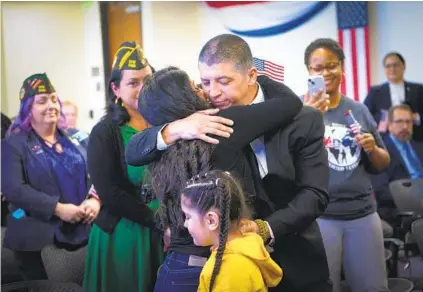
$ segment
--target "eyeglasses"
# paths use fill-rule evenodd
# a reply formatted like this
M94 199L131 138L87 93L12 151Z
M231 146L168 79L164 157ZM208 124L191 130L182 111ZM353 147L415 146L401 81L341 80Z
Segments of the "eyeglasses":
M409 125L413 124L413 120L393 120L392 123L399 125L404 125L402 124Z
M339 68L340 62L334 62L332 63L328 63L327 65L323 66L319 65L315 67L311 66L308 66L309 70L310 70L316 73L317 74L323 74L323 73L325 69L330 72L332 73L336 73L337 72Z
M398 68L402 65L399 63L394 63L390 64L386 64L383 66L387 69L394 68Z

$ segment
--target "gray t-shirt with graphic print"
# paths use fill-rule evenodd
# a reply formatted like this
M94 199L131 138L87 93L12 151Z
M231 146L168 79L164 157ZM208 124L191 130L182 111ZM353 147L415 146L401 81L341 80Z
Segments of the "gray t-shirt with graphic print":
M351 110L355 118L362 127L362 133L369 133L373 134L377 146L385 148L383 141L377 130L376 124L373 118L364 104L356 102L349 98L342 96L339 106L335 109L331 109L324 115L325 129L325 137L324 139L325 147L328 152L329 167L330 171L329 190L330 202L323 217L342 220L351 220L363 217L376 211L376 202L373 195L373 191L371 183L371 174L366 171L365 164L370 164L364 155L367 155L356 142L353 132L349 129L345 112Z

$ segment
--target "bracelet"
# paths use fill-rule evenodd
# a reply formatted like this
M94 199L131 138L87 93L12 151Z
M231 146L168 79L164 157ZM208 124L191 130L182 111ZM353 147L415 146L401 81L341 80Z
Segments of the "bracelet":
M91 185L91 186L88 192L87 199L93 198L97 200L101 205L101 200L97 193L96 188L95 190L94 185Z
M267 227L266 223L262 220L261 219L257 219L253 221L258 225L259 230L259 234L262 238L265 244L265 245L270 241L271 237L270 232Z
M88 199L94 199L97 200L101 205L101 200L98 195L94 194L88 194Z

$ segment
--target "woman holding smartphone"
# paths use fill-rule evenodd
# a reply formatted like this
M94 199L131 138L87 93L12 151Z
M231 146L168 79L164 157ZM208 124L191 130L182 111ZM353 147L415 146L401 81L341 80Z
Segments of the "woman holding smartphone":
M345 56L343 51L337 42L331 39L316 39L305 50L305 64L311 77L316 76L323 76L325 96L323 96L322 90L310 98L306 97L305 104L324 111L325 133L324 141L328 154L330 174L329 187L330 202L323 216L317 219L323 238L334 292L340 291L341 269L343 269L351 291L388 291L385 267L383 237L381 221L376 211L376 203L372 195L373 190L371 185L370 174L380 172L390 164L390 157L377 130L376 124L366 106L343 95L340 91L340 85L344 71L343 67Z

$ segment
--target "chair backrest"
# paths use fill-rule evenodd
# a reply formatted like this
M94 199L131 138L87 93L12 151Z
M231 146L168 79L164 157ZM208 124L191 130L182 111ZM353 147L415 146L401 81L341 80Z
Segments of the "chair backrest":
M421 180L414 181L410 179L402 179L390 182L389 187L394 201L396 205L400 212L413 212L417 215L423 216L423 198L417 194L423 191L423 189L419 189L423 181Z
M68 251L68 250L59 248L53 245L51 245L44 248L41 253L42 258L45 269L49 280L53 281L62 282L72 282L77 284L82 285L84 274L84 270L86 254L86 246L74 251Z
M26 281L7 284L1 286L1 292L19 292L23 291L40 292L81 292L83 291L82 287L75 283L54 282L49 280L37 280L33 281Z
M423 219L418 219L412 223L411 230L413 238L418 246L418 248L422 257L423 257Z
M1 255L1 283L3 284L10 283L18 281L22 281L24 280L19 270L18 265L13 252L7 248L3 248L3 241L6 230L6 227L1 227L1 242L2 246Z
M394 292L410 292L413 290L414 286L413 282L407 279L401 278L388 278L388 287L389 291ZM347 281L341 281L341 292L349 292L352 290L351 289L348 284Z
M402 278L389 278L388 281L388 287L389 291L394 292L410 292L413 290L414 286L413 282L410 281L410 280Z

